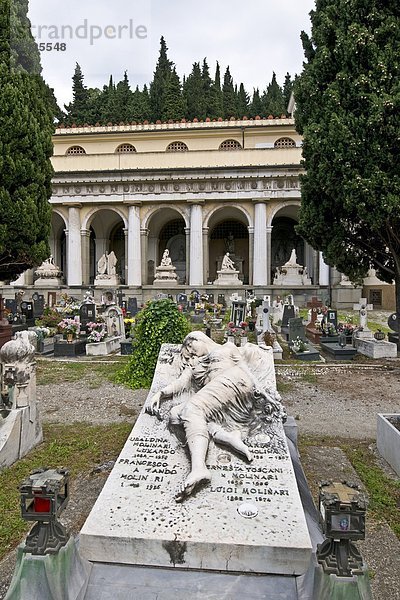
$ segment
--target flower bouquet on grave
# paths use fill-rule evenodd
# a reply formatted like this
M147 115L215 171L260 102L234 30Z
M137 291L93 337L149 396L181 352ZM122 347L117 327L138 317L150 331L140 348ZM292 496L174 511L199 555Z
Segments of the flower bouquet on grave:
M348 322L344 322L346 323L339 323L338 327L338 331L339 333L343 333L346 337L347 338L351 338L355 330L355 326Z
M79 335L80 331L80 326L79 317L73 318L65 318L61 320L58 324L58 331L63 334L63 338L68 341L72 341L74 339Z
M297 337L294 341L292 346L295 352L297 353L308 352L309 348L308 343L303 340L298 336Z
M102 342L107 336L107 332L106 327L104 322L99 321L93 322L87 324L88 335L87 340L90 343L95 343Z
M127 338L131 337L131 334L135 323L135 319L131 317L126 317L124 318L125 334L125 338Z

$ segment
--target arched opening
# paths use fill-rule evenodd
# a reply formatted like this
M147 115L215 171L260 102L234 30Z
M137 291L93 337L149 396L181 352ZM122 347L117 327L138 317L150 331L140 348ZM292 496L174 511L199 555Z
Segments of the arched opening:
M165 250L168 249L173 265L176 269L179 283L185 284L187 280L187 253L185 227L186 227L185 221L181 215L175 210L168 208L164 208L153 215L150 220L148 228L149 230L147 260L147 284L152 285L155 275L155 268L160 264L161 258Z
M249 284L249 236L247 223L244 222L244 215L237 216L240 218L235 218L224 211L221 211L214 216L209 228L209 262L208 281L214 281L217 277L217 271L221 269L222 260L226 252L229 252L230 256L239 272L239 277L245 284ZM227 218L222 219L223 215Z
M90 234L87 241L88 247L85 253L88 258L88 277L91 284L93 283L98 271L98 262L102 256L106 253L114 252L117 258L116 271L120 278L121 284L125 283L126 276L125 273L126 254L125 247L125 224L121 216L116 212L110 209L99 209L91 218L87 225Z

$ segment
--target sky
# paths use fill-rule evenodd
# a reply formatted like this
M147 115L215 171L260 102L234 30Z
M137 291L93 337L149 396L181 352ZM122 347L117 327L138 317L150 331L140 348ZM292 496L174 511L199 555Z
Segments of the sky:
M61 106L72 99L72 76L77 62L81 65L87 87L102 87L112 74L115 81L121 80L126 69L132 87L148 84L151 80L159 52L160 36L165 37L169 50L169 58L176 64L179 75L189 74L193 63L206 57L214 77L216 60L220 62L223 75L228 64L235 82L243 82L249 94L255 88L265 89L275 71L281 86L287 72L293 75L302 71L303 53L300 38L301 30L310 31L310 12L314 7L314 0L192 0L30 0L30 17L33 35L40 46L44 78L54 90Z

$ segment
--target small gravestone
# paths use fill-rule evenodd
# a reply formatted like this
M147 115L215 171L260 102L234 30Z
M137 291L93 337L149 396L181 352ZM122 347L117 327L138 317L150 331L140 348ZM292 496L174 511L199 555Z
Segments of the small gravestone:
M388 325L391 330L392 331L388 333L388 336L389 342L395 343L400 347L399 335L400 329L400 322L399 317L397 313L393 313L388 319Z
M122 290L118 290L116 296L117 294L117 300L118 306L122 308L123 299L124 297L124 292L123 294Z
M220 304L224 307L226 307L225 295L223 294L218 294L218 304Z
M45 296L37 293L32 294L33 308L33 315L35 319L40 318L43 314L45 306Z
M273 330L270 318L271 314L271 310L270 301L268 300L264 300L262 304L262 329L263 333L267 332L268 331L273 332Z
M288 332L289 338L289 344L291 344L298 338L303 341L306 341L305 328L303 324L302 318L293 318L289 320L289 334Z
M338 322L337 321L337 311L332 309L328 309L328 310L325 317L325 322L328 324L332 324L336 331Z
M83 303L80 308L80 319L81 331L87 331L87 327L88 323L93 323L96 319L96 305L89 303Z
M15 314L17 309L17 303L15 299L6 299L5 302L5 307L11 314Z
M109 307L105 312L103 316L106 324L107 333L109 337L124 337L125 333L125 328L123 314L121 308L115 305Z
M285 304L283 308L282 325L282 327L288 327L289 323L289 320L295 318L295 309L294 305L290 304Z
M201 296L199 291L195 290L193 290L190 294L190 306L194 308L195 304L199 303L200 301Z
M57 301L57 296L56 292L48 292L47 297L47 304L49 308L53 308L56 305Z
M188 298L186 294L182 294L182 293L176 296L177 303L183 307L183 309L186 309L188 304Z
M237 300L237 301L232 302L231 315L231 321L236 325L234 326L239 326L241 322L245 321L246 306L246 302Z
M29 301L23 301L21 304L21 309L22 315L24 315L26 319L26 322L28 326L34 325L34 317L33 302Z
M135 297L130 297L129 299L128 297L127 309L128 313L133 317L134 316L138 313L138 309L137 298Z

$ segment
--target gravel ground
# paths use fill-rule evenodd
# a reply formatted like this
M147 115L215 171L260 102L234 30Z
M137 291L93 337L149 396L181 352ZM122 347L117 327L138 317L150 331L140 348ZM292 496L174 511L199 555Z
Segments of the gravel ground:
M361 439L370 440L373 449L376 429L376 414L380 412L400 412L400 361L394 359L387 367L369 368L361 366L321 366L296 369L289 366L277 366L278 381L282 389L281 394L288 413L296 418L300 435L325 436L352 439L355 444ZM38 386L38 401L43 421L49 423L89 422L95 424L126 421L133 423L147 396L147 390L132 391L107 382L92 390L86 378L78 382ZM371 583L374 600L400 600L400 542L385 522L369 521L366 540L359 545L372 573ZM312 492L317 489L317 482L326 479L340 480L347 477L356 480L356 474L340 448L325 447L322 441L315 446L308 447L301 457ZM100 465L96 472L88 473L72 486L70 503L63 516L63 521L74 533L78 533L102 487L113 465ZM0 563L0 600L4 598L14 568L15 551ZM382 460L381 465L392 478L396 476ZM74 493L78 485L80 490L79 504Z

